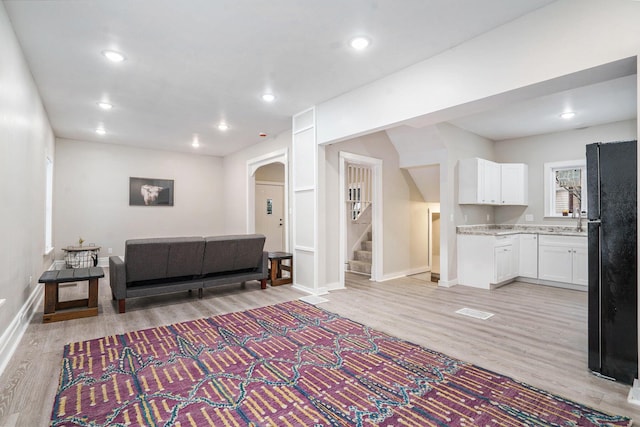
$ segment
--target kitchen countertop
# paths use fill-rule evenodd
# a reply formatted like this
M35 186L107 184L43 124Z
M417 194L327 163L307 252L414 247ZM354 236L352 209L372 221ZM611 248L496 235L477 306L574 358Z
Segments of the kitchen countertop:
M456 226L457 234L476 235L493 235L497 236L501 235L522 234L564 235L567 236L587 236L586 227L586 218L583 222L583 231L578 232L575 225L570 226L548 225L520 225L506 224L502 225L498 224L473 225L461 226Z

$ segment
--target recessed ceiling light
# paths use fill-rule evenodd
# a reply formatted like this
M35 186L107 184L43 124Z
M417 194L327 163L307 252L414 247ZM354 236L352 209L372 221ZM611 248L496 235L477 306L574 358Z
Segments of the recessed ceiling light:
M101 109L105 110L109 110L113 108L113 106L112 104L107 102L101 101L102 102L98 102L97 104Z
M105 50L101 52L106 58L113 62L121 62L125 60L125 56L121 53L116 51L110 50Z
M566 111L568 112L564 112L559 116L563 119L567 119L567 120L572 118L575 117L576 113L571 111Z
M99 135L104 135L106 134L106 130L104 128L100 127L95 130L95 132Z
M350 40L350 45L353 49L360 50L366 49L370 44L370 40L369 39L365 37L360 36L354 38Z
M266 102L273 102L275 99L275 95L274 95L270 93L266 93L262 95L262 99Z
M229 128L227 124L223 122L224 123L221 123L217 126L219 130L224 131L225 131Z

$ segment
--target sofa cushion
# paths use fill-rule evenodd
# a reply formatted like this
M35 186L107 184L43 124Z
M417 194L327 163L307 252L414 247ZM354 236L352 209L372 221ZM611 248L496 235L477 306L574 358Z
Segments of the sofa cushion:
M193 276L200 275L202 270L202 263L205 243L203 237L194 237L192 238L184 238L183 240L170 243L167 267L167 272L166 276L170 278L175 277Z
M260 268L262 260L262 254L265 240L265 236L260 234L251 234L248 235L211 236L205 238L205 246L202 269L202 274L206 275L238 270L247 270Z
M201 251L198 259L198 247L202 248L203 237L178 237L171 238L130 239L126 241L125 246L126 277L128 283L194 274L200 274L200 266L202 258ZM183 261L190 255L196 257L195 263L196 269L190 261L187 266L183 267L175 265L181 261L170 261L170 251L172 256L176 256Z

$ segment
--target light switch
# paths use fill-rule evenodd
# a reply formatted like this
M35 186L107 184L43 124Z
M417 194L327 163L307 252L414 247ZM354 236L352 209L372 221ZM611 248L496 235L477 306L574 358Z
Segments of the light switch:
M530 222L534 221L534 218L532 214L526 214L525 217L525 221Z

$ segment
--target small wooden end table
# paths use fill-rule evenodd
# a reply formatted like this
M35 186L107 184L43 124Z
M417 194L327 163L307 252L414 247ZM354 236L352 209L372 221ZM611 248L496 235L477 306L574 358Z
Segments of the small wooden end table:
M269 252L268 257L270 261L270 277L271 285L274 286L293 283L293 254L284 252ZM282 272L283 270L289 272L289 277L284 277L283 279ZM282 260L288 260L289 265L283 264Z
M104 273L102 267L90 267L88 268L82 268L68 269L45 271L39 279L39 283L44 283L45 289L43 323L48 323L72 319L94 316L98 316L98 279L104 277ZM83 281L87 279L89 283L88 290L88 298L68 301L59 301L59 284L71 282ZM74 309L62 312L55 311L68 309Z

